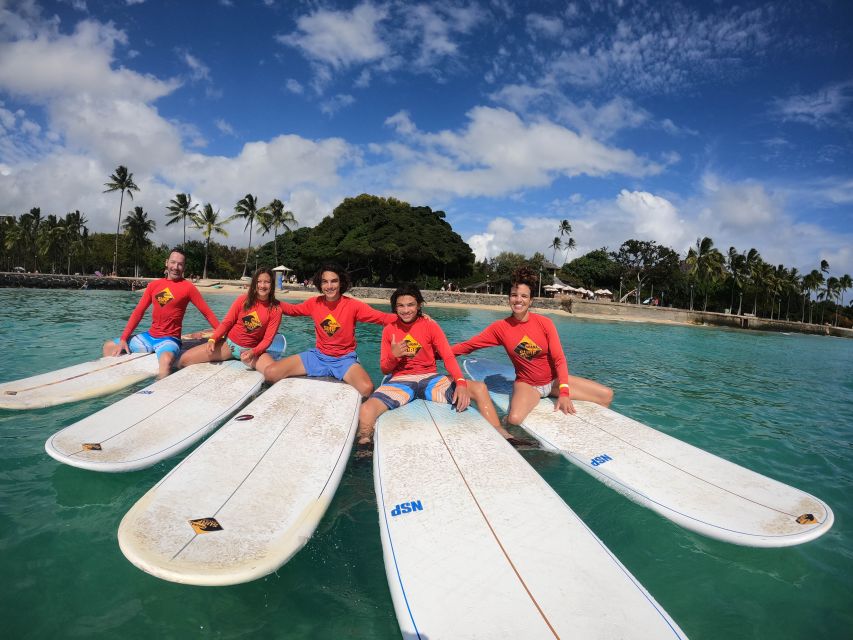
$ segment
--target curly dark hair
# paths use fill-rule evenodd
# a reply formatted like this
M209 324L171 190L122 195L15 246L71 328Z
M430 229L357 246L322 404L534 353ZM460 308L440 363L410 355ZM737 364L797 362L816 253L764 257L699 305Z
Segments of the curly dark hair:
M422 311L421 306L425 303L420 289L415 284L407 283L399 286L391 295L390 300L392 312L396 312L396 306L398 298L402 296L410 296L414 297L419 306L417 315L418 317L422 316Z
M333 272L338 276L340 283L340 293L343 294L351 288L351 281L348 273L337 263L326 263L321 265L314 275L312 281L313 284L318 291L322 292L322 276L324 272Z
M514 270L511 276L510 282L511 286L516 286L520 284L526 285L530 288L531 292L535 291L538 280L538 274L528 265L522 265Z
M273 270L263 267L256 270L253 275L248 290L246 300L243 305L245 310L249 309L257 302L257 286L260 275L265 274L270 277L271 287L270 293L268 298L268 302L271 307L278 304L275 295L276 276Z

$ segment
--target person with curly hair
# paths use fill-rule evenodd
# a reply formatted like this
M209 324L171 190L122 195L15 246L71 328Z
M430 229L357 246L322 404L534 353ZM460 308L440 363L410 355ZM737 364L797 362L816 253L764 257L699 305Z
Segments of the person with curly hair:
M452 347L454 355L463 355L486 347L503 346L515 369L516 375L507 420L510 425L520 425L542 398L555 397L555 409L567 413L576 413L571 399L592 401L608 408L613 398L613 391L608 387L588 379L569 375L567 363L559 336L553 321L542 315L531 312L532 294L537 282L537 274L529 267L523 266L516 269L512 275L508 300L512 315L493 323L479 334Z

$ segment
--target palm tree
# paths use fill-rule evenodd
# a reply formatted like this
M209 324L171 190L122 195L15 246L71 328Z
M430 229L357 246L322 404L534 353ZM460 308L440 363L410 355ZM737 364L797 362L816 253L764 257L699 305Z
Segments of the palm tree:
M192 223L197 215L198 204L192 202L192 198L189 194L179 193L169 202L166 226L179 222L183 222L183 240L182 247L186 248L186 224L188 217Z
M130 245L133 250L135 258L134 273L137 278L139 277L139 260L141 252L149 242L147 236L156 229L156 222L149 218L141 206L136 206L133 211L125 218L123 227L128 237Z
M120 205L115 238L115 244L113 260L113 274L117 275L118 238L122 217L123 197L126 191L132 200L133 198L133 191L139 191L139 187L133 182L133 175L127 168L121 164L109 178L109 182L103 185L108 188L102 193L112 192L118 190L121 192Z
M790 321L790 308L791 294L799 294L801 287L801 277L796 266L787 271L784 284L784 288L787 294L786 315L786 320Z
M733 299L735 287L741 292L743 281L743 266L745 259L744 255L738 252L736 248L733 246L730 247L726 256L726 266L732 283L729 310L733 309ZM740 297L742 301L742 291ZM741 313L739 309L738 315Z
M224 227L224 225L231 221L234 217L230 217L223 220L219 219L220 211L214 211L210 203L206 203L202 209L201 213L196 216L194 220L195 227L201 229L205 242L205 259L202 279L207 279L207 271L209 248L211 237L215 232L227 238L228 234Z
M556 251L562 249L562 242L559 237L555 237L549 247L553 249L552 258L552 263L557 264L553 261L555 260Z
M703 311L707 310L708 297L710 287L721 279L725 274L724 257L713 245L713 241L709 236L696 240L696 246L690 248L687 255L686 262L689 268L688 274L698 279L700 286L704 293L704 302Z
M50 273L56 273L56 266L62 246L62 240L65 234L64 222L55 215L51 214L40 224L37 237L37 249L39 254L47 258L50 263Z
M258 215L258 222L264 234L268 233L272 229L274 233L274 252L276 266L279 262L277 248L277 233L279 227L283 228L288 232L292 231L291 225L295 226L297 222L292 211L285 210L284 205L279 199L275 199L265 207L263 215Z
M84 226L88 222L83 214L78 210L66 214L65 219L65 238L67 261L67 274L71 275L71 263L72 257L76 250L79 246L81 233Z
M575 238L571 237L572 229L571 225L568 220L563 219L560 223L559 228L560 239L565 235L568 236L568 240L563 241L563 247L566 252L564 263L568 261L568 254L570 250L574 250L576 246Z
M840 298L841 302L840 304L843 308L844 295L848 289L853 288L853 280L851 280L851 276L848 273L839 278ZM837 307L836 309L836 320L835 325L838 326L838 318Z
M825 280L823 275L819 270L815 269L803 278L803 285L808 296L809 312L809 323L812 324L812 305L811 294L817 292Z
M821 324L823 324L824 318L824 311L829 302L837 298L840 294L839 278L832 276L824 281L824 289L818 292L818 300L822 300L824 303L821 309Z
M246 194L235 206L236 217L245 219L246 223L244 230L249 228L249 244L246 255L242 277L246 277L249 253L251 252L252 240L252 232L254 227L254 223L259 214L263 215L262 210L257 207L257 197L251 194Z

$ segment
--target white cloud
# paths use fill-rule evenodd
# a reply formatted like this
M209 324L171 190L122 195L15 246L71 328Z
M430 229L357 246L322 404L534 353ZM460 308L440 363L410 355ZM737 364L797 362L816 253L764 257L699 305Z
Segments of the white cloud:
M235 134L233 127L225 120L220 118L215 120L215 125L219 131L226 135L234 136Z
M210 81L210 68L195 56L184 50L179 52L179 55L182 61L189 67L191 80L196 81Z
M311 14L297 18L298 31L276 37L280 43L298 48L309 58L336 68L343 68L356 64L374 61L388 54L388 49L380 37L377 26L387 15L387 10L368 3L364 3L355 7L352 11L336 11L321 9Z
M842 119L843 115L853 103L853 81L847 81L828 85L813 93L797 95L775 100L772 109L773 114L783 121L798 122L808 124L817 128L838 124Z
M412 162L407 158L397 158L401 167L395 182L396 187L416 200L444 195L465 197L506 195L520 189L547 185L559 176L624 174L634 176L650 175L661 171L661 166L641 158L630 151L607 146L590 137L581 135L547 120L525 122L515 114L503 109L476 107L468 113L468 126L462 131L443 131L433 134L419 132L405 113L394 115L387 123L406 135L408 145L419 149L420 153Z
M562 20L557 17L550 17L537 13L533 13L526 16L526 25L528 33L535 38L539 36L547 38L555 38L559 36L563 33L564 26Z
M326 115L331 116L354 103L355 101L354 96L347 94L338 94L333 97L323 102L320 108L321 112Z
M292 78L287 80L285 85L287 90L293 94L300 95L304 93L304 88L302 84L296 80Z

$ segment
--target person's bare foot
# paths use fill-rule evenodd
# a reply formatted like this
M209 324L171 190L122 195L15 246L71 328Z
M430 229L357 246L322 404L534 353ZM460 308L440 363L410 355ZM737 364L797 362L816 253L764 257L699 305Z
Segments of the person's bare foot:
M533 440L523 438L519 438L511 435L504 439L516 449L522 448L529 449L538 448L538 444Z
M372 458L374 445L373 443L373 439L369 437L360 437L356 444L354 457L357 459L363 459Z

